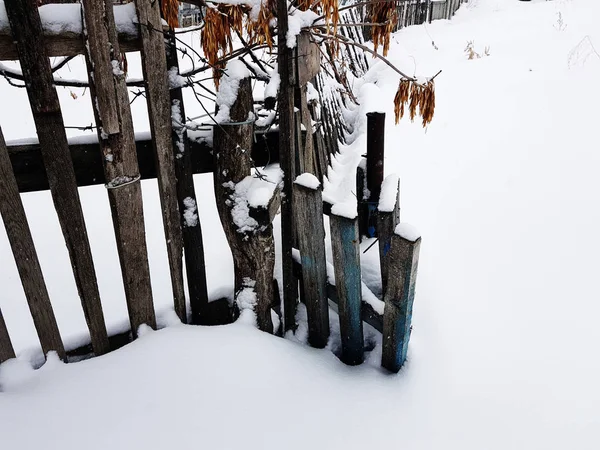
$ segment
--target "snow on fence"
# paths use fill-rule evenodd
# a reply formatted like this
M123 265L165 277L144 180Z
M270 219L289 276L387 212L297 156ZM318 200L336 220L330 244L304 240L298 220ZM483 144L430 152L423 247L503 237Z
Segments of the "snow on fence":
M11 36L8 44L0 39L0 59L19 57L39 140L7 147L0 128L0 210L43 352L56 351L61 359L67 359L20 196L22 192L50 189L57 212L91 338L91 348L77 349L69 354L103 354L130 341L142 324L156 327L142 208L140 179L157 177L175 311L183 323L188 322L184 285L187 281L192 324L225 323L248 307L255 312L259 329L273 333L271 308L281 314L279 287L273 281L274 253L273 220L281 205L284 263L284 330L294 329L298 282L308 314L309 344L322 349L329 342L329 307L339 312L343 362L360 365L364 356L363 320L384 334L383 367L397 372L406 359L420 239L409 227L399 224L399 182L396 176L383 181L384 113L368 114L367 159L357 173L358 207L324 204L320 188L331 158L346 130L339 120L344 98L333 94L326 75L320 72L321 51L305 32L298 35L298 47L280 51L280 106L279 130L254 140L253 102L251 85L245 65L228 66L229 76L222 81L217 102L228 121L215 125L213 156L207 160L206 143L192 142L186 135L186 128L171 118L185 116L181 86L168 86L167 67L178 69L174 34L163 31L158 4L142 0L110 10L93 0L83 0L83 17L80 5L49 5L37 9L33 2L7 1L0 10L0 35ZM109 337L104 319L98 286L77 187L102 183L107 186L131 329L130 333ZM236 303L233 310L208 300L202 239L192 174L213 171L217 206L234 261ZM61 56L85 51L98 134L97 140L67 140L48 56L55 51ZM134 135L120 44L125 34L141 52L151 131L149 136ZM360 235L379 236L384 296L379 300L362 281L360 266ZM284 171L295 177L295 183L284 183L282 196L279 188L251 176L253 165L279 160ZM6 326L0 310L0 362L15 356ZM349 45L344 46L355 75L367 71L367 61ZM330 215L333 265L325 261L324 213ZM82 48L60 44L52 37L74 33ZM351 27L341 32L360 41L360 33ZM233 99L225 94L231 82L236 84ZM56 8L76 11L63 17ZM132 31L126 24L145 23ZM335 72L336 82L344 82L340 72ZM292 73L281 71L288 63ZM348 20L357 20L351 9ZM64 19L77 16L79 23ZM286 269L286 251L291 262ZM188 276L184 281L183 262Z

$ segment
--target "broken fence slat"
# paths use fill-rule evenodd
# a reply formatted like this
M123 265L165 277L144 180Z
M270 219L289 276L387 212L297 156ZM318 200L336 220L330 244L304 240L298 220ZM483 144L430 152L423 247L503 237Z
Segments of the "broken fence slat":
M419 253L421 241L419 236L414 242L396 234L392 238L390 253L390 269L387 290L385 294L385 306L383 322L383 341L382 366L392 372L398 372L404 363L406 359L411 330L412 313L415 290Z
M17 187L8 156L2 132L0 128L0 213L2 217L30 311L44 354L50 351L56 351L61 359L65 359L65 352L46 286L26 215ZM0 361L14 354L4 321L0 316Z
M331 237L339 315L342 346L342 362L351 365L357 365L362 363L364 358L364 341L361 308L362 303L360 253L360 244L357 218L351 219L331 214L330 219Z

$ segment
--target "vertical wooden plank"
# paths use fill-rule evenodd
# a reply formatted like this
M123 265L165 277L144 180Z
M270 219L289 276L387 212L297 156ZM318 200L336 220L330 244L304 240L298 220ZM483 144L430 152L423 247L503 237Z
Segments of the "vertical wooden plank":
M308 340L310 345L316 348L324 348L327 344L329 336L329 313L326 289L327 285L326 262L324 239L323 210L321 186L316 177L310 174L303 174L294 181L294 193L295 219L297 224L303 224L297 229L299 247L301 258L303 283L305 295L304 301L307 309L309 335Z
M388 287L385 297L385 306L383 322L383 341L382 366L392 372L398 372L406 360L407 351L410 337L412 314L421 238L404 224L399 224L395 231L390 250L390 276L388 280Z
M35 0L7 0L5 4L14 40L16 41L26 86L53 199L70 258L75 280L95 353L102 354L110 351L92 256L81 206L58 97L55 89L49 60L44 43L41 21Z
M156 322L153 304L145 232L139 169L137 161L132 120L128 95L114 19L112 0L83 0L84 30L86 45L91 98L98 127L98 134L103 160L108 193L130 320L132 333L135 338L140 324L147 324L155 329Z
M15 358L15 354L5 322L0 308L0 364L9 359Z
M30 310L43 352L56 351L61 359L65 360L65 352L44 280L37 254L12 169L2 131L0 128L0 211ZM12 347L5 327L4 321L0 316L0 362L6 356L11 354Z
M183 240L181 226L181 218L179 210L172 141L171 110L165 55L165 45L160 12L160 2L148 0L135 0L137 14L142 45L142 67L146 88L146 97L156 165L160 200L174 302L175 311L183 323L187 323L187 315L183 279Z
M390 254L391 242L394 231L399 222L400 216L399 212L400 208L399 203L400 181L396 175L389 175L384 182L384 183L385 189L396 189L394 197L395 201L394 205L384 205L380 199L377 214L377 226L379 250L380 266L382 285L382 292L384 296L387 289L389 269L390 265ZM386 186L385 185L390 183L395 184L395 186L392 185Z
M360 244L357 218L349 218L335 215L335 204L330 217L331 238L335 275L342 346L342 361L347 364L352 365L362 364L364 357L364 340L361 313L362 294L361 285Z
M202 318L206 311L208 303L207 285L201 221L198 210L198 204L193 181L192 152L185 125L186 118L185 113L182 88L172 86L170 90L173 128L172 137L175 160L175 169L177 194L181 216L185 263L191 313L191 323L196 324L202 323ZM171 30L168 37L167 55L166 55L168 70L179 74L179 66L176 46L175 33ZM196 222L185 220L183 212L191 205L196 205L196 212L198 216Z
M282 44L278 48L278 71L281 79L278 99L279 107L279 141L280 163L281 168L284 173L283 180L283 193L281 207L281 222L283 289L284 321L284 331L296 330L297 286L297 282L293 273L292 247L293 243L293 213L292 202L294 165L294 90L293 50ZM287 0L277 0L278 34L278 42L284 43L287 39L288 25L288 7Z
M377 237L376 220L376 212L382 184L384 179L384 150L385 128L385 113L379 112L371 112L367 114L367 156L366 179L366 186L369 193L369 197L366 204L367 212L367 227L366 231L368 237Z

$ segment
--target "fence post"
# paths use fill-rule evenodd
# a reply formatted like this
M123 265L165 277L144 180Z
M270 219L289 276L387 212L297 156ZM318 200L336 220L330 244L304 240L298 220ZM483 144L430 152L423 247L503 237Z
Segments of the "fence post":
M93 260L82 210L59 101L43 36L41 20L35 2L27 1L7 0L5 4L13 38L17 43L20 61L47 174L53 200L69 254L75 281L89 330L94 351L98 355L110 350Z
M278 70L281 80L278 99L279 109L279 147L281 168L284 173L283 193L281 207L282 271L283 275L284 331L296 330L297 289L297 282L293 273L292 245L293 241L293 211L292 204L293 182L295 169L294 150L294 90L295 79L293 65L293 50L281 44L278 48ZM286 42L288 29L288 5L287 0L277 0L278 32L278 42Z
M147 0L134 0L137 14L142 45L141 53L143 74L145 79L148 113L155 159L161 208L175 311L183 323L187 323L187 314L183 278L183 241L177 191L172 141L171 110L165 55L165 38L162 27L159 2Z
M361 282L360 249L358 222L356 215L352 218L336 215L336 205L334 205L330 217L331 239L335 274L342 347L342 361L347 364L352 365L362 364L364 357L364 342L361 312L362 295Z
M175 157L175 169L178 201L181 218L188 291L191 310L191 323L196 324L202 323L202 316L206 313L208 299L203 240L198 204L193 182L192 151L185 125L186 118L185 113L182 88L171 86L170 92L173 128L172 138ZM168 36L167 55L166 55L168 70L180 72L174 31L170 29ZM197 221L189 221L184 218L184 212L190 208L196 207Z
M385 128L385 113L377 112L369 112L367 115L367 156L366 179L366 185L369 195L367 202L367 226L366 230L360 230L370 237L377 237L376 222L376 211L384 176L384 150Z
M136 338L139 326L144 323L154 328L156 324L145 235L144 220L139 168L137 160L133 126L128 94L114 18L112 0L82 0L86 43L86 61L88 67L91 99L96 120L109 199L132 333Z
M411 330L412 311L414 298L419 254L421 239L418 233L407 224L399 224L392 239L389 258L390 264L390 274L394 275L389 277L387 290L385 294L385 306L383 322L383 341L382 366L392 372L398 372L404 363L406 359Z
M44 354L52 350L57 352L60 358L64 360L66 355L47 290L26 216L21 200L1 128L0 130L0 211L5 227L31 314ZM6 329L2 319L0 326L0 362L3 354L9 354L10 340L6 341L3 335Z
M294 196L295 222L302 225L297 228L299 248L301 257L303 283L305 296L304 300L307 310L309 335L308 340L310 345L317 348L324 348L327 344L329 336L329 313L326 289L327 285L326 262L324 239L325 238L323 216L323 208L320 182L314 175L306 173L296 178L294 185Z
M390 264L390 250L392 237L394 233L395 228L399 222L400 201L399 197L400 187L400 181L397 175L393 174L387 176L383 183L381 197L378 205L377 218L377 224L380 264L381 277L382 281L382 294L385 295L387 289L389 268Z

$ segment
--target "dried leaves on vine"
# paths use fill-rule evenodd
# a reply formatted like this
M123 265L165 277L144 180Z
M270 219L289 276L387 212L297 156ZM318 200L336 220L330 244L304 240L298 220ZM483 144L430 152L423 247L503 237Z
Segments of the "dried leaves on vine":
M170 28L174 29L179 26L179 0L162 0L162 13L164 18L167 22Z
M397 125L400 119L404 116L405 110L405 105L408 104L409 110L409 115L412 122L417 114L417 110L422 119L422 123L423 127L427 126L433 119L435 107L435 84L432 79L424 84L420 84L411 80L406 79L402 79L400 83L394 99L395 113L395 121Z
M372 38L374 45L374 51L377 52L379 45L383 45L383 55L386 56L388 52L390 43L390 37L398 21L398 15L396 2L379 2L370 6L371 15L370 16L372 22L380 25L374 25L372 28Z

